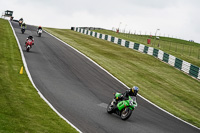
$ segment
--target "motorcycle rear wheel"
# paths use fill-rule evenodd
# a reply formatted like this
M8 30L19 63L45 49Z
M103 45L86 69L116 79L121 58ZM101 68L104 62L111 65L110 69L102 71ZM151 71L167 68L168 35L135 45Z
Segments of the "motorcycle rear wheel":
M126 120L131 116L132 112L133 111L129 108L127 107L123 109L121 113L121 118L122 120Z

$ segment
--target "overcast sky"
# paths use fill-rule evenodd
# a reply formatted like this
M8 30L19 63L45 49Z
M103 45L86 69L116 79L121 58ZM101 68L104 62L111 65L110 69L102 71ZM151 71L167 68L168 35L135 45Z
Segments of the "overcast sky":
M200 0L0 0L0 12L2 13L6 10L10 10L14 11L14 19L24 18L26 24L39 25L47 27L64 28L77 27L82 26L99 27L108 29L112 29L113 27L122 29L128 31L145 34L151 34L155 35L156 29L160 29L157 33L157 35L175 37L187 40L193 40L196 42L200 43Z

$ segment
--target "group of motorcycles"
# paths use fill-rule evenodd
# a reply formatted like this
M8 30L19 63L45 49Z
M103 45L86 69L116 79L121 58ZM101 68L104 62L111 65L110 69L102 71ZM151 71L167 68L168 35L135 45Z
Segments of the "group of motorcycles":
M132 112L137 106L136 97L129 96L128 99L125 99L117 102L116 99L122 95L121 93L116 92L115 94L114 92L114 97L112 101L108 104L107 108L107 112L110 114L114 113L120 116L122 120L126 120L131 116ZM26 50L28 53L29 51L34 43L34 42L32 38L28 38L30 37L30 35L27 39L25 44ZM24 20L19 20L19 26L21 26L21 30L22 34L24 34L26 27L22 25L23 21ZM38 36L41 37L42 33L42 29L38 29L37 32Z
M33 39L28 38L28 40L26 40L25 45L27 53L28 51L29 53L29 51L32 47L33 43L34 45ZM19 26L21 27L21 31L23 35L24 34L26 30L26 26L24 22L23 24L23 20L22 17L19 21ZM42 34L42 32L43 32L41 28L37 30L37 34L40 38Z

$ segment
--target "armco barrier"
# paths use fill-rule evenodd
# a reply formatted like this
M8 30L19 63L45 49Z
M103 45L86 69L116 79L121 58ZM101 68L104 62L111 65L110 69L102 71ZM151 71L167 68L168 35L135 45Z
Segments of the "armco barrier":
M161 61L163 58L164 52L161 50L160 49L158 53L158 57Z
M176 58L175 61L175 67L181 70L182 66L182 62L184 62L180 59Z
M143 52L144 50L145 45L141 44L140 43L138 51Z
M189 74L191 64L185 61L183 61L182 65L182 69L181 70L188 74Z
M134 49L137 50L139 49L139 45L141 44L135 43L134 44Z
M147 54L152 55L153 55L153 50L154 48L153 47L149 47L148 50Z
M171 55L169 55L169 59L168 63L172 66L174 66L176 57Z
M129 43L131 42L127 41L125 43L125 47L129 48Z
M154 49L153 52L153 56L158 57L158 52L159 50L158 49Z
M167 63L168 63L169 58L169 54L165 53L164 53L163 57L163 61Z
M144 51L143 52L147 54L148 50L149 47L145 46L144 49Z
M132 42L122 39L108 35L103 34L88 30L79 28L75 27L77 28L74 28L74 31L78 32L95 37L101 39L109 41L122 46L136 50L140 52L148 54L153 56L167 63L172 66L173 66L178 69L186 73L199 80L200 80L200 69L199 67L187 62L175 57L176 56L170 55L166 53L161 50L156 49L152 47L145 46L145 45Z
M198 78L199 72L199 67L196 66L191 64L191 66L189 72L190 75L196 78Z

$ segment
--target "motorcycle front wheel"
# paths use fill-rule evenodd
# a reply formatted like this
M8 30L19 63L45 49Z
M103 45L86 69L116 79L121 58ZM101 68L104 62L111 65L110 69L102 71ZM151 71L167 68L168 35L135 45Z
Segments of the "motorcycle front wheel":
M30 48L28 47L27 46L26 51L29 52Z
M107 107L107 112L110 114L114 113L113 112L113 108L111 104L111 102L110 102Z
M123 109L121 113L121 118L122 120L126 120L131 116L132 112L133 111L129 108L127 107Z

